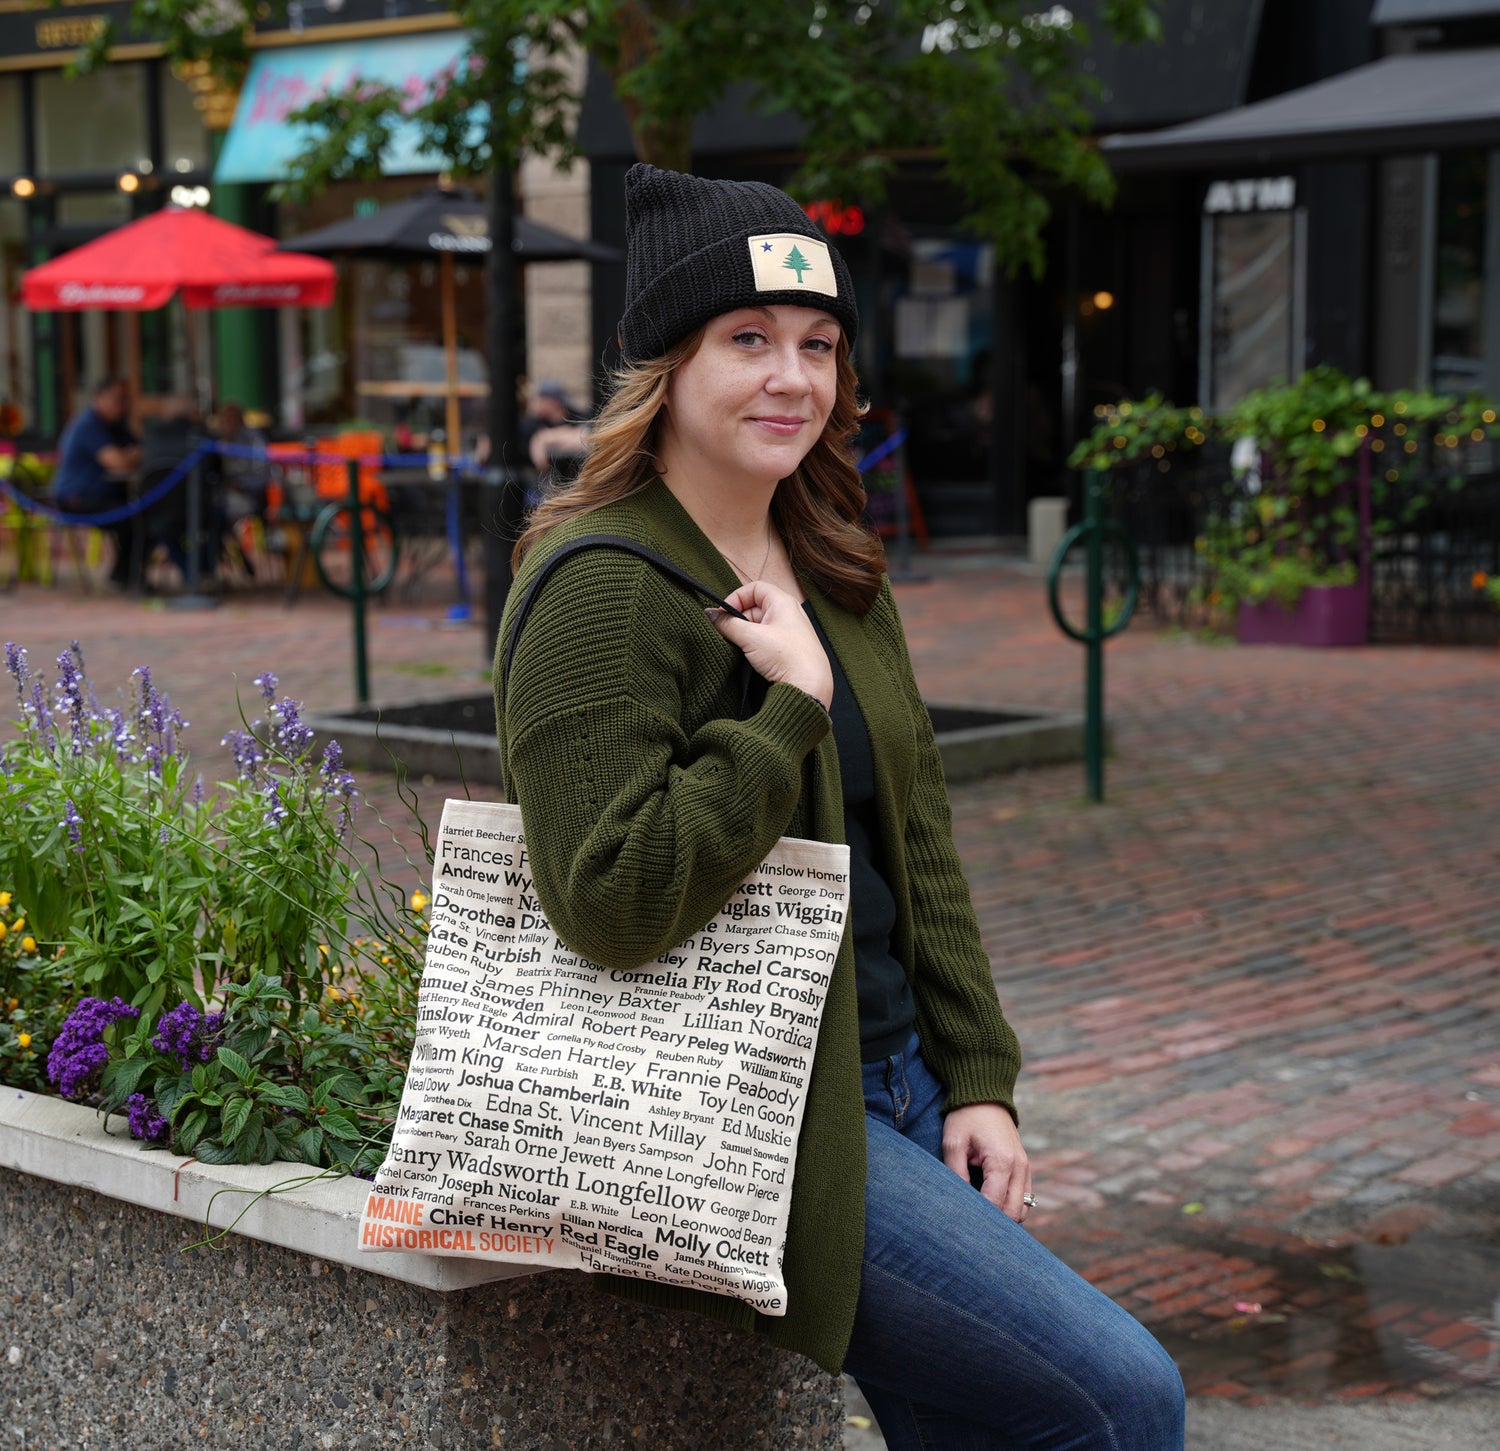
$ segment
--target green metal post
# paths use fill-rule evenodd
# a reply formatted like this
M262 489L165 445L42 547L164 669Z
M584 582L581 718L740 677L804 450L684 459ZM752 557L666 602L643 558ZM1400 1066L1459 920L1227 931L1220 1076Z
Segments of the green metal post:
M366 623L366 594L364 576L364 541L362 511L359 487L359 460L351 458L348 463L349 499L349 537L351 576L350 596L353 608L355 700L360 705L368 704L369 696Z
M266 409L273 401L265 396L262 365L263 355L262 308L224 308L211 312L215 401L233 399L248 409ZM225 220L254 230L257 222L254 191L250 185L216 183L212 188L211 213ZM216 163L228 132L211 132L212 157Z
M1098 803L1104 800L1104 739L1103 650L1105 635L1103 625L1103 574L1104 542L1102 525L1102 492L1098 470L1088 470L1085 476L1085 496L1087 619L1085 643L1086 655L1085 743L1087 795L1091 801Z
M1125 629L1139 599L1139 562L1135 545L1121 524L1104 518L1102 477L1098 471L1089 470L1084 477L1084 519L1066 532L1053 554L1047 577L1048 604L1055 621L1066 636L1086 646L1086 670L1084 728L1086 791L1089 800L1100 804L1104 798L1104 761L1106 737L1103 692L1103 646L1107 640ZM1060 595L1063 569L1069 552L1080 542L1085 546L1086 578L1086 623L1081 630L1064 615ZM1113 538L1125 554L1127 584L1124 598L1113 622L1106 628L1104 620L1104 554L1106 534Z

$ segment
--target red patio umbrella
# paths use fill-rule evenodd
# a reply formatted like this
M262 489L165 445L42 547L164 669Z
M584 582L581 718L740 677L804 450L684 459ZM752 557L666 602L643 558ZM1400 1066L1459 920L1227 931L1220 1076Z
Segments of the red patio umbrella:
M22 280L22 303L33 311L100 309L137 311L161 308L179 291L187 307L280 306L326 307L332 303L336 274L333 264L321 258L292 252L276 252L277 241L195 209L167 208L121 227L26 272Z

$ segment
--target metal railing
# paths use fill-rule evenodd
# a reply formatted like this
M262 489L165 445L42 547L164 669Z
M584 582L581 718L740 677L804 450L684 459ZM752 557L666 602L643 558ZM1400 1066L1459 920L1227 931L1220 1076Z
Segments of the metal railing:
M1500 575L1500 470L1471 457L1467 470L1441 465L1402 480L1399 488L1377 489L1372 502L1368 562L1371 643L1492 644L1500 640L1500 614L1482 584ZM1215 616L1209 602L1215 584L1196 544L1219 523L1242 511L1254 495L1250 486L1236 478L1224 453L1206 448L1188 460L1173 459L1164 471L1154 459L1112 470L1104 477L1105 514L1131 534L1140 553L1140 607L1160 620L1190 628L1208 625ZM1119 561L1108 565L1112 585L1123 586Z

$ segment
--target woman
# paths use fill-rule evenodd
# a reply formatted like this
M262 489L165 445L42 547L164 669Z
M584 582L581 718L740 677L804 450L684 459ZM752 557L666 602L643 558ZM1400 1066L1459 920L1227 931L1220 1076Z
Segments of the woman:
M847 268L789 196L763 184L710 181L636 165L627 176L627 308L619 330L625 365L578 480L539 507L517 548L516 601L544 560L581 533L621 534L655 549L746 616L708 612L641 558L604 548L574 553L544 585L517 645L496 713L507 782L523 813L537 892L553 926L569 947L610 968L637 970L700 929L783 833L851 844L852 906L820 1032L797 1156L784 1268L790 1303L785 1318L760 1317L738 1301L641 1280L609 1279L622 1295L708 1314L857 1376L892 1447L1181 1447L1182 1385L1171 1362L1137 1322L1055 1260L1020 1228L1035 1197L1011 1102L1020 1053L1000 1010L952 835L942 771L875 539L858 524L864 494L846 448L860 413L849 355L858 320ZM764 685L743 711L740 660L747 657Z

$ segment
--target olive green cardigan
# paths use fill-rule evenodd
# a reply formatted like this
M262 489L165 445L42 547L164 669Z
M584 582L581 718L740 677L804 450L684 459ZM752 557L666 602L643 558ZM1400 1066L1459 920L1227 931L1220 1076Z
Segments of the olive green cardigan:
M789 684L772 685L753 717L739 721L739 654L712 628L700 603L636 556L598 548L568 558L542 588L518 645L497 720L507 790L521 807L538 896L555 931L571 949L611 969L637 970L701 929L782 834L842 842L843 818L837 755L827 713L817 701ZM887 581L866 617L844 610L804 579L804 587L865 715L873 749L883 866L899 910L893 950L910 975L924 1056L948 1090L946 1106L1010 1101L1020 1060L1016 1039L1001 1013L956 849L942 769ZM763 1317L733 1299L649 1281L603 1276L610 1289L650 1303L692 1309L805 1354L833 1373L841 1368L853 1323L861 1273L865 1139L853 952L845 933L821 1027L797 1153L784 1270L789 1295L786 1317ZM514 607L534 570L559 544L580 533L613 532L649 545L724 595L739 585L734 572L664 485L657 480L637 495L560 526L530 553L510 597ZM509 639L513 607L503 618L500 641Z

